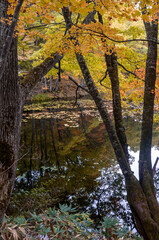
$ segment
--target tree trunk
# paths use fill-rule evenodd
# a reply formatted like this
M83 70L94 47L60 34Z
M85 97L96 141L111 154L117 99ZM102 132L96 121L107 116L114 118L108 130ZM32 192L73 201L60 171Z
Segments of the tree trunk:
M149 207L153 218L159 226L159 206L157 201L154 187L153 176L153 172L151 160L151 149L152 139L153 117L154 102L155 94L155 89L157 62L157 52L158 22L157 18L155 21L149 22L144 22L148 41L148 48L146 64L145 82L144 95L143 114L141 134L140 152L139 161L139 176L141 185L146 196Z
M119 85L118 69L117 58L117 53L112 50L111 49L109 54L105 53L104 56L105 56L105 60L107 67L107 69L111 83L112 94L113 104L113 113L115 124L115 129L119 140L125 154L127 158L128 161L129 157L128 150L127 138L125 133L125 129L123 123L122 113L121 100ZM98 12L98 17L99 21L103 26L103 19L102 15ZM101 38L102 43L107 45L105 39Z
M0 198L0 222L1 222L7 207L13 187L16 172L16 168L18 156L19 142L20 139L21 121L22 102L20 98L20 89L18 85L18 76L17 53L17 39L13 37L5 66L5 70L2 77L0 81L0 193L1 191ZM6 35L8 27L7 23L0 23L0 52L2 51L2 47L5 40ZM7 5L7 1L0 1L0 11L1 17L6 17Z
M129 159L128 149L127 140L123 123L122 113L121 100L119 86L118 72L117 59L117 54L114 52L110 53L110 55L106 54L105 53L105 58L107 66L107 68L110 80L111 80L111 84L113 101L113 112L115 124L115 127L117 135L127 159Z

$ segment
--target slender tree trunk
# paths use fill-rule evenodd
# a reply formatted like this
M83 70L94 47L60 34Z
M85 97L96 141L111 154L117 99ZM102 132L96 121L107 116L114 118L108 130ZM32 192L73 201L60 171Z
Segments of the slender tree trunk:
M113 112L115 124L115 127L117 135L127 159L129 159L128 148L127 140L123 123L122 112L121 101L119 85L118 72L117 60L117 56L115 52L112 52L110 55L106 54L105 53L105 58L107 66L107 68L110 80L111 80L111 84L113 101Z
M144 94L143 115L142 123L141 138L140 148L139 167L139 174L140 182L147 199L151 212L153 218L159 225L159 205L157 201L154 187L153 176L153 172L151 160L151 151L153 123L153 111L154 107L155 89L157 62L157 48L158 26L158 20L150 22L145 22L145 28L147 36L148 41L148 48L146 65L145 82Z
M129 158L128 149L127 138L125 133L125 129L123 123L122 113L121 100L119 85L118 69L117 58L117 54L112 49L109 54L105 53L105 60L107 67L107 69L111 83L112 94L113 104L113 113L115 124L115 128L119 141L128 160ZM99 21L103 26L103 19L102 15L98 12L98 17ZM102 41L102 43L106 44L106 43L105 39L101 39Z

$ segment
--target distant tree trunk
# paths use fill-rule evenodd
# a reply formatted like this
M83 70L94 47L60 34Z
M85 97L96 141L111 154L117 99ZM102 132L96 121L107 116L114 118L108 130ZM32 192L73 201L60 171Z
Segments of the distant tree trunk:
M53 76L51 74L50 80L50 84L49 91L52 92L52 86Z

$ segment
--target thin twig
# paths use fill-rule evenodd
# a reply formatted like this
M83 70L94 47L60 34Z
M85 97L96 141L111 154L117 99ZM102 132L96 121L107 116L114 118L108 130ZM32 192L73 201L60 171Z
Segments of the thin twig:
M108 72L108 70L106 70L104 77L100 80L99 81L101 85L102 86L106 88L107 89L111 90L112 89L106 86L101 82L105 81L103 80L106 79Z
M64 23L63 22L59 23L57 23L53 22L55 23L44 24L36 25L25 28L26 31L34 29L41 28L49 27L51 25L64 25Z
M116 40L110 37L109 37L102 32L101 33L91 29L86 28L88 29L84 29L86 30L93 33L93 35L96 35L94 36L105 38L111 41L118 43L122 43L135 42L152 42L158 44L159 44L159 42L157 41L145 39L134 39L120 40ZM75 24L74 24L77 28L82 29L83 29L83 28Z
M125 71L133 75L140 80L144 82L146 82L144 80L140 78L134 73L126 68L125 69L125 65L124 67L121 63L117 62L118 65L122 67Z
M59 67L55 65L54 68L58 70L59 70ZM60 68L60 72L63 73L64 73L64 70Z
M80 88L87 92L88 93L90 92L84 87L77 83L76 79L75 81L71 76L68 76L69 80L70 80L76 84L78 88Z
M157 157L153 167L153 177L155 175L156 171L156 167L159 160L159 157Z

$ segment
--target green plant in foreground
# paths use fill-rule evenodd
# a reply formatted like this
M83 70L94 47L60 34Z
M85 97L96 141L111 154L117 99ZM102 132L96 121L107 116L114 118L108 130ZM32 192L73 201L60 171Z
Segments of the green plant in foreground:
M27 221L26 220L23 216L19 216L19 217L13 219L8 217L5 219L4 217L0 230L0 239L3 240L30 240L30 238L28 238L26 229L27 225Z
M3 220L2 226L0 230L1 234L0 239L7 240L20 240L43 239L47 236L51 240L60 240L64 239L71 240L76 240L74 239L83 240L87 239L94 240L142 240L136 236L130 233L128 228L121 227L119 223L116 219L105 217L101 223L98 229L94 229L94 223L90 218L88 213L77 213L76 209L71 206L65 205L59 205L59 209L51 208L48 209L41 214L37 214L35 213L31 214L31 218L27 220L22 216L13 219L8 217Z

